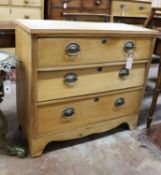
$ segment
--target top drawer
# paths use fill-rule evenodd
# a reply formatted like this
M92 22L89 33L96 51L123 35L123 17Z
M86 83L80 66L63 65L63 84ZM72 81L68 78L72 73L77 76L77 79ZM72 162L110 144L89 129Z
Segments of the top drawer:
M49 4L50 2L53 7L57 7L72 8L79 8L81 5L80 0L50 0Z
M9 0L0 0L0 5L8 5L9 4Z
M151 48L151 39L149 38L130 38L130 37L125 39L120 37L107 37L103 38L104 37L100 38L48 38L44 39L42 38L38 39L38 67L44 67L61 66L76 65L83 64L100 63L107 62L124 61L127 59L127 55L124 49L125 44L129 42L133 42L136 48L134 49L135 55L135 60L144 59L148 59L149 57L149 52Z
M110 5L109 0L85 0L87 1L83 1L83 5L85 8L92 9L102 9L103 10L111 8L110 7Z
M138 2L131 2L119 0L114 0L112 4L112 15L121 16L119 15L124 16L143 16L147 17L149 15L151 7L151 4L150 3Z
M41 0L12 0L11 3L12 1L12 5L19 6L30 6L37 7L41 7Z

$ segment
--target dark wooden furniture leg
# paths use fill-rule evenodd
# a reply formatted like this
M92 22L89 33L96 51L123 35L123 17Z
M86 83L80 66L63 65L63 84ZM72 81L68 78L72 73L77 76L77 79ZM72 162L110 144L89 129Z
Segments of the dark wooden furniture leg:
M148 28L151 23L154 16L156 12L156 11L157 10L152 8L150 14L146 20L144 24L144 27Z
M155 89L154 92L152 100L152 103L150 108L149 115L147 119L147 129L151 128L150 127L154 116L153 115L156 108L156 105L158 97L161 91L161 58L160 60L158 72L158 76Z

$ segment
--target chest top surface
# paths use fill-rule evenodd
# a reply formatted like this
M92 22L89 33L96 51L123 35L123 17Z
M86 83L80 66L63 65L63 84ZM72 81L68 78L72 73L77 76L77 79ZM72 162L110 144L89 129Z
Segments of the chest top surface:
M158 33L157 31L145 28L132 25L125 24L119 23L110 23L90 22L79 22L67 21L39 20L17 20L16 24L22 28L27 32L31 34L57 34L61 33L68 34L88 34L112 34L110 35L116 34L123 35L127 34L146 35L157 35Z

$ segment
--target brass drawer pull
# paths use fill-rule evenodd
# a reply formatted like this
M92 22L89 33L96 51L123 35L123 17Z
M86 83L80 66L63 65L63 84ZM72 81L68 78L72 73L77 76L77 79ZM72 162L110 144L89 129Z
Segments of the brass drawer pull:
M129 53L129 52L134 50L136 47L134 42L130 41L126 42L128 43L125 43L124 47L124 51L127 53Z
M122 79L126 79L129 75L130 74L129 69L125 68L122 68L119 73L119 77Z
M144 6L140 6L139 9L140 10L144 10L146 8Z
M121 97L121 98L116 99L114 103L116 107L119 107L125 104L125 99Z
M75 83L78 79L77 75L74 73L69 73L65 75L64 78L64 82L66 85L71 87L74 86Z
M67 47L66 45L65 52L70 56L74 56L78 55L79 51L80 51L80 47L79 44L75 43L70 43Z
M25 19L29 19L31 17L28 15L24 15L24 16Z
M63 118L68 119L74 118L75 116L75 109L73 108L68 108L64 110L63 113Z
M95 0L95 4L98 5L100 5L102 1L100 0Z

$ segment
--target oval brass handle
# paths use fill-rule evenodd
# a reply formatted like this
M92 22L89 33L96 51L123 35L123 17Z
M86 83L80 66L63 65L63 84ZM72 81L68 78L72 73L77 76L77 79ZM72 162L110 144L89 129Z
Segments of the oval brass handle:
M128 53L129 52L134 50L135 48L135 43L131 41L128 41L128 42L124 44L124 51Z
M126 79L129 75L130 74L129 69L126 68L122 68L119 73L119 77L123 79Z
M121 98L116 99L114 103L116 107L119 107L125 104L125 99L121 97Z
M24 15L24 16L25 19L29 19L31 17L28 15Z
M69 73L65 75L64 78L64 83L69 86L71 87L74 86L75 83L78 79L77 75L74 73Z
M68 108L64 110L63 113L63 117L66 119L70 119L75 117L75 109L73 108Z
M80 48L79 44L75 43L71 43L67 46L66 46L65 50L68 55L70 56L74 56L78 54L80 50Z
M144 10L145 9L144 6L140 6L139 9L140 10Z
M95 0L95 4L98 5L102 4L101 3L101 0Z

